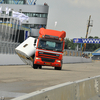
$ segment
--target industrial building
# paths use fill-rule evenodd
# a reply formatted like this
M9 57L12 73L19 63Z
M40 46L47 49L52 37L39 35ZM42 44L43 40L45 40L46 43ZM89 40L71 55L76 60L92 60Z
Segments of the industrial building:
M16 46L17 46L27 38L25 38L26 32L25 34L26 30L28 32L28 36L31 36L38 37L39 33L39 29L42 27L46 28L47 25L48 13L49 6L45 3L41 4L42 5L37 5L36 2L36 0L0 0L0 7L2 7L2 13L0 13L0 54L16 54L15 51ZM23 13L29 17L29 20L23 21L21 27L19 28L20 27L16 25L13 20L15 19L12 17L12 11ZM11 9L8 16L6 13L6 7L10 8ZM12 22L11 23L11 24L8 23ZM18 27L16 28L15 28L16 26Z
M11 11L15 11L18 12L23 13L28 16L29 16L29 20L27 21L25 21L21 24L24 24L22 25L31 29L31 31L30 35L33 36L38 36L39 34L39 29L42 27L46 28L47 24L48 11L49 7L46 3L44 3L41 5L37 5L35 0L1 0L0 5L1 7L2 5L2 13L0 17L0 23L1 22L2 24L2 20L1 18L2 18L5 16L2 14L5 14L5 9L6 7L11 8ZM8 16L6 14L5 19L8 17L9 18L11 15L11 13L9 13L9 16ZM7 21L6 19L5 21Z

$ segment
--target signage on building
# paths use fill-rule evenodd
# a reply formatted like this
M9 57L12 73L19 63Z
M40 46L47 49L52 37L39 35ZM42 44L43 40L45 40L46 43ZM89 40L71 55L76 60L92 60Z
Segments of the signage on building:
M99 44L100 43L100 39L96 39L92 38L91 39L89 38L85 39L87 38L74 38L73 41L73 43L88 43Z
M12 24L2 23L2 24L6 26L6 25L10 27L12 27Z

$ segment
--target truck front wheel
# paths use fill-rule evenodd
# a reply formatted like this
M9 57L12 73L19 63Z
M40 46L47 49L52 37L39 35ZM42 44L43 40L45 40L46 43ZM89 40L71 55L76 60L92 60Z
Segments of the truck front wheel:
M42 67L43 66L39 65L39 69L42 69Z
M34 57L33 62L33 66L31 66L35 69L38 69L38 65L34 64L35 56L34 54L33 59Z
M38 65L34 64L33 63L33 68L36 69L38 68Z
M55 67L55 70L62 70L62 61L61 63L61 67Z

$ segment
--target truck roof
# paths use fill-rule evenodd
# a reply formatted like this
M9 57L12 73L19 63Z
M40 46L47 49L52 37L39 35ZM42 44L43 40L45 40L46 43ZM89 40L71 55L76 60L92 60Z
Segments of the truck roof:
M40 28L39 34L42 35L47 35L58 36L59 38L63 38L63 40L66 36L66 32L64 31L60 31L48 29Z

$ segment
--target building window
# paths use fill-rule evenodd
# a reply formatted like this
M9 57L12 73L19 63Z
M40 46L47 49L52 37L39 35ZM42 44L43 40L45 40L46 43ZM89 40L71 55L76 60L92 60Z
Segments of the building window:
M37 13L25 12L21 12L30 17L38 17L43 18L47 18L47 13Z
M40 24L32 24L31 23L30 28L39 29L43 27L44 28L46 28L46 25Z
M29 28L38 29L39 29L43 27L44 28L46 28L46 25L44 24L24 24L22 25Z
M2 11L2 14L5 14L5 11Z
M9 15L10 16L12 16L12 12L10 10Z
M23 24L23 26L30 28L30 24Z
M1 3L6 4L25 4L25 0L18 0L20 1L16 0L3 0L5 1Z

